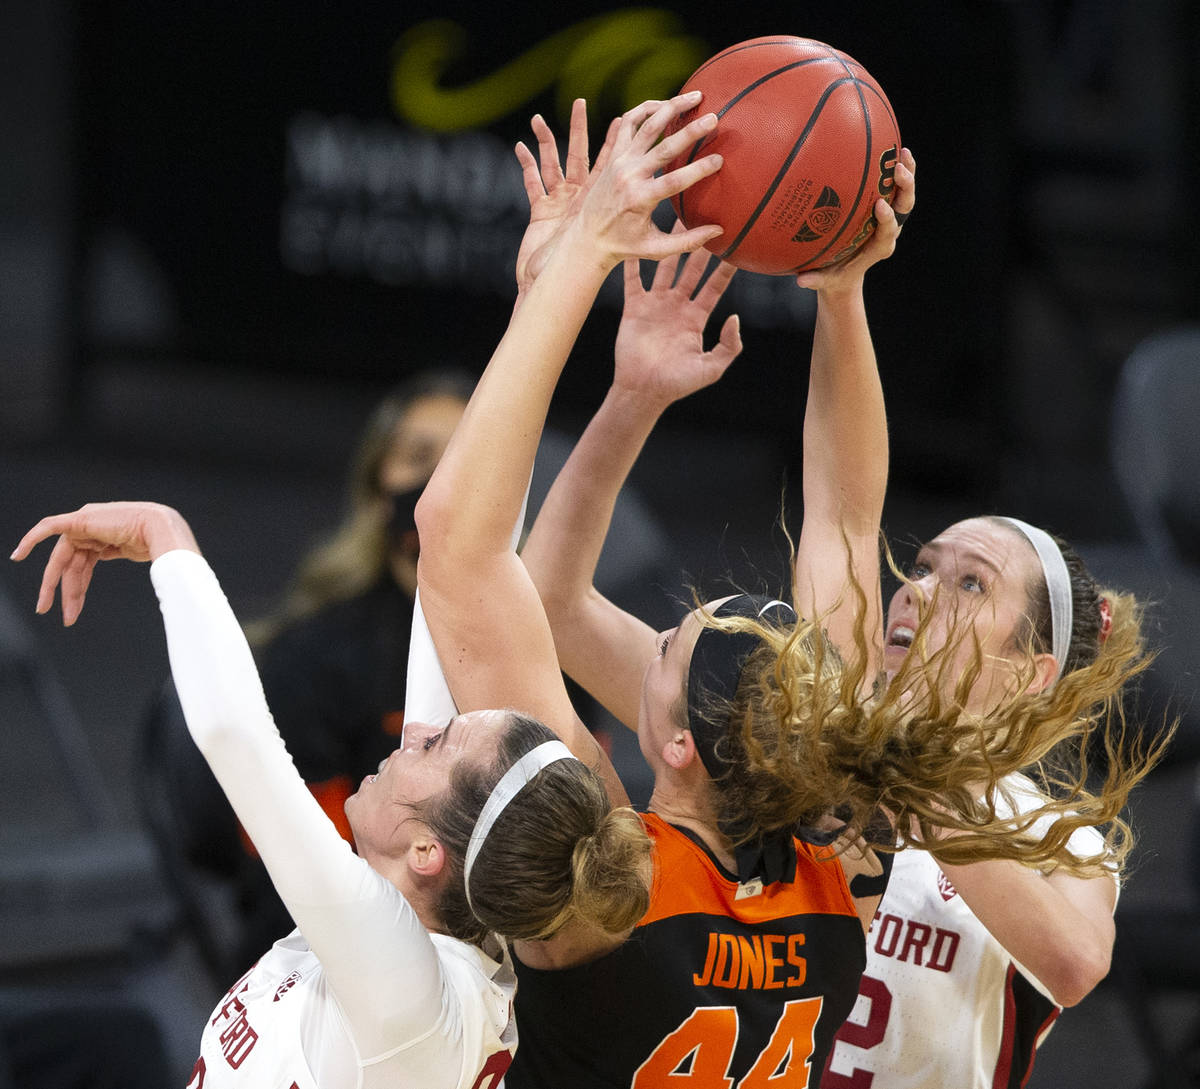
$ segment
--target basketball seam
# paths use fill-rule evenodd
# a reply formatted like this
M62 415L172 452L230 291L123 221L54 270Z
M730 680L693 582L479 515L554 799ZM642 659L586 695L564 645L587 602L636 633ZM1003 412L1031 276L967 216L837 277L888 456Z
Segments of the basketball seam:
M831 237L823 248L805 261L806 266L810 266L828 252L833 245L840 239L854 219L865 190L870 175L873 151L872 146L872 131L870 114L862 91L863 81L851 76L850 81L854 84L860 100L865 131L865 153L863 159L863 170L859 185L858 191L837 232Z
M848 82L859 83L856 77L846 76L829 84L825 89L786 159L760 201L729 247L719 255L724 260L731 256L755 224L766 206L775 194L780 184L814 127L828 99L837 88Z
M762 76L743 88L717 111L718 120L739 101L762 84L782 74L806 65L830 60L831 56L820 56L792 62ZM706 136L695 142L684 161L685 165L693 162L701 147L710 137ZM678 194L678 218L684 218L685 200L686 190ZM693 78L701 72L703 68L694 73ZM725 56L735 51L730 49ZM778 43L761 43L765 45Z
M771 39L758 41L732 46L711 58L693 73L688 82L692 80L714 64L738 53L747 50L782 45L790 45L797 41L795 37L786 36L779 39ZM812 61L827 60L838 52L826 43L819 42L813 39L806 39L813 44L824 46L830 52L823 56L807 58L805 62Z
M860 100L863 106L864 118L867 125L867 154L864 160L865 168L869 175L871 158L870 156L872 131L867 103L861 98L862 91L868 91L876 100L878 105L884 108L896 134L897 152L900 146L899 127L889 101L881 89L871 81L855 79L855 82L860 91ZM829 250L828 245L814 257L807 260L805 267L811 267L811 263ZM851 217L848 213L839 236L849 224ZM852 210L857 207L857 200L861 199L862 191L861 189ZM838 235L830 241L836 241Z

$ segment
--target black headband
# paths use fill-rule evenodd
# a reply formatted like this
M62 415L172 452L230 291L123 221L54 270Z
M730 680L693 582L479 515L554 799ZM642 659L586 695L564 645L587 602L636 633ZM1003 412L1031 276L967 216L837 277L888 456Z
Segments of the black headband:
M704 713L706 709L726 707L734 701L747 660L762 641L754 632L730 631L704 626L698 638L690 661L687 690L688 723L698 754L712 779L718 779L730 771L730 762L719 751L723 739L727 738L730 726L727 716L715 721ZM739 879L743 884L758 878L765 884L794 879L796 858L792 829L784 828L757 836L734 848ZM761 595L738 595L721 604L713 613L714 618L741 617L758 619L777 624L793 624L796 620L795 610L784 602ZM721 823L722 831L737 844L744 838L744 821L724 819Z

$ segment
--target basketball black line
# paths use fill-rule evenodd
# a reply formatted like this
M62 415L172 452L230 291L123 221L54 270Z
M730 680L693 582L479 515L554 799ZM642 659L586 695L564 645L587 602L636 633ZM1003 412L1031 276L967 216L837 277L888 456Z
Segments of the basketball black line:
M746 50L783 45L791 45L797 42L804 42L822 46L830 52L822 56L806 58L806 61L830 59L838 51L826 43L811 39L803 39L793 36L786 36L777 40L773 39L748 43L742 43L729 47L714 56L707 61L690 76L688 82L717 62Z
M870 112L863 98L863 90L869 91L878 100L878 104L883 107L897 135L897 155L900 147L899 128L894 112L886 95L871 76L870 81L855 79L854 81L859 93L860 101L863 107L863 112L867 125L867 137L868 153L864 161L865 168L869 173L871 160L871 144L872 128L870 122ZM828 245L814 257L809 259L808 264L825 253L829 249ZM848 215L839 236L849 224L850 219Z
M849 80L855 86L858 96L865 128L865 153L863 159L863 170L858 191L850 208L843 219L842 225L821 250L808 259L806 263L810 265L828 252L848 228L863 196L869 176L873 159L871 118L862 91L862 81L853 77Z
M890 102L880 86L871 77L870 80L861 80L862 85L876 97L885 110L890 121L897 134L899 134L899 126ZM901 146L898 138L897 153Z
M854 77L844 77L833 82L826 87L793 147L757 206L730 246L718 256L727 261L743 240L775 193L791 165L810 133L829 98L836 89L848 82L858 82Z
M743 88L717 111L718 120L739 101L753 90L770 80L780 75L806 65L831 59L839 60L835 57L819 56L789 63L771 72L765 74ZM687 165L691 163L708 137L704 137L694 143L682 165ZM678 218L684 220L684 197L687 191L685 190L678 195Z

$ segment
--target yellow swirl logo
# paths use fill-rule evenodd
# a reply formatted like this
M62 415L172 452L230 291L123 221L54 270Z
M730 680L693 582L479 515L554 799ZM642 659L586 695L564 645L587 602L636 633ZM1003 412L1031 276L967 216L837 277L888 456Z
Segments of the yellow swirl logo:
M395 47L390 80L391 104L397 116L417 126L439 133L483 127L508 115L554 86L555 102L560 116L568 116L572 100L581 96L601 112L619 113L646 99L673 95L711 51L703 40L683 33L680 18L672 12L651 8L627 8L591 17L548 37L493 72L464 85L449 87L442 82L446 71L467 50L467 33L461 25L446 19L427 20L404 33Z

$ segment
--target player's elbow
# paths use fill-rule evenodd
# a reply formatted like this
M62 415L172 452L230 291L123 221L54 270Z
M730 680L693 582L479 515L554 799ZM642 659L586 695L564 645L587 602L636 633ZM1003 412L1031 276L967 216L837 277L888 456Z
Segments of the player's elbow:
M1058 1004L1064 1007L1069 1007L1079 1004L1108 974L1111 966L1112 940L1098 935L1089 940L1080 942L1068 952L1064 949L1064 955L1050 980L1043 980Z
M448 567L450 575L457 574L461 578L461 567L456 565L455 544L463 539L456 532L457 507L452 494L436 473L422 492L415 509L415 522L420 544L420 568L426 581L440 577L440 572Z
M421 538L432 540L447 530L447 520L451 511L450 498L439 474L436 474L427 482L418 499L414 511L416 527Z

